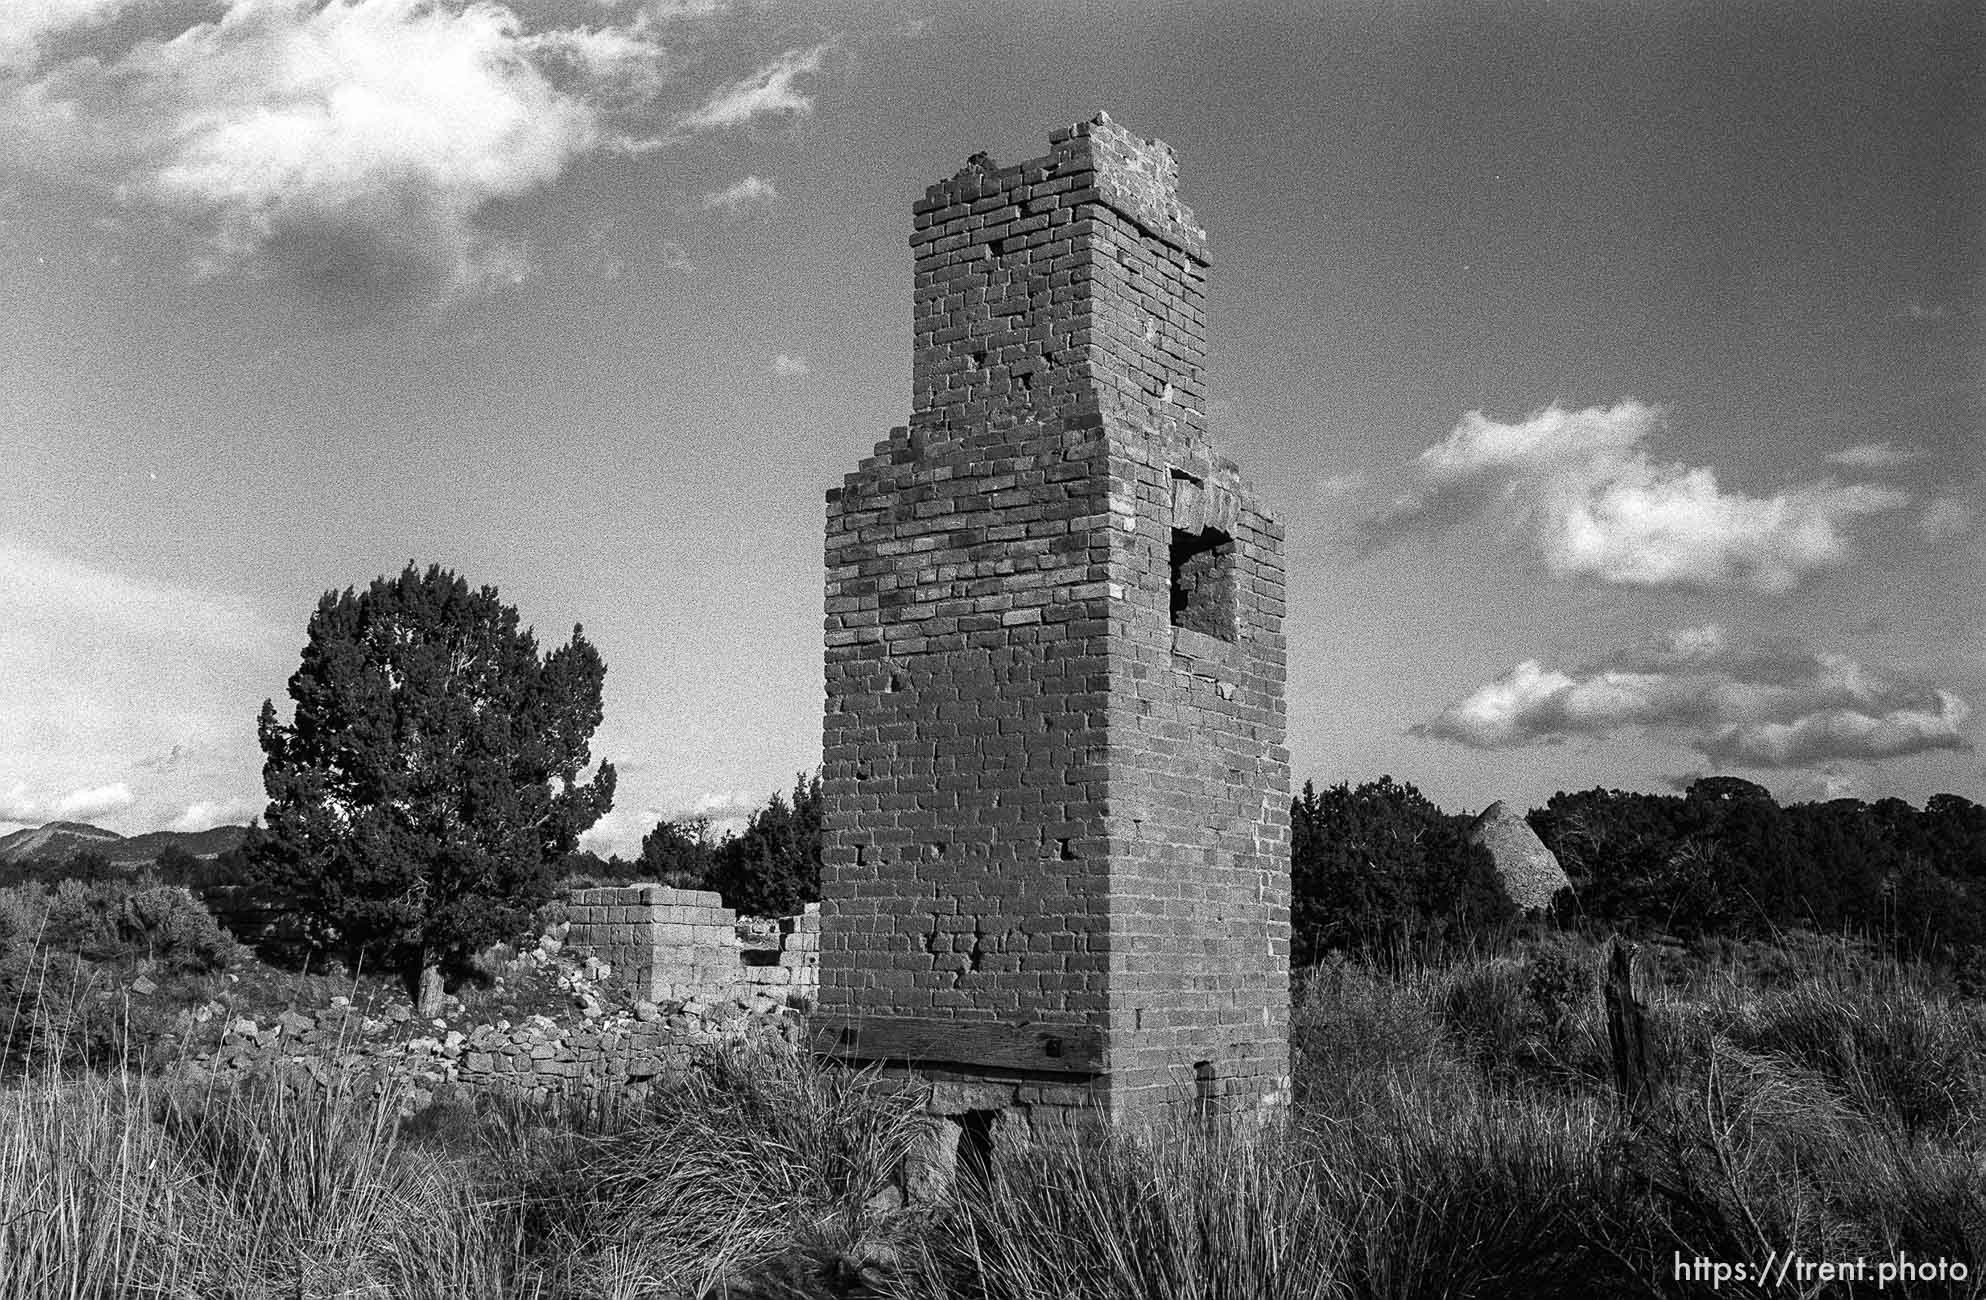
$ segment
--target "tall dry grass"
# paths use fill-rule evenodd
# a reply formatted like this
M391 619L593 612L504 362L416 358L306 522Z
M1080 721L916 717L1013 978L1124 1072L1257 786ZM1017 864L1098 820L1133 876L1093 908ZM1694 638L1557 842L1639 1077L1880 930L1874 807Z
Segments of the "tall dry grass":
M515 1209L480 1197L467 1170L454 1162L415 1157L396 1139L398 1100L389 1090L372 1095L300 1081L267 1080L243 1089L203 1093L131 1077L43 1078L0 1092L0 1297L170 1296L174 1297L389 1296L417 1298L512 1294L508 1284L521 1275Z
M899 1297L903 1300L1114 1300L1709 1295L1709 1284L1673 1278L1674 1255L1761 1263L1771 1251L1820 1259L1934 1257L1986 1264L1986 1022L1979 1007L1910 969L1824 946L1764 979L1743 963L1650 952L1639 961L1662 1087L1646 1115L1624 1118L1612 1102L1593 951L1563 938L1490 955L1311 971L1294 1018L1298 1090L1292 1111L1260 1133L1117 1131L1094 1143L1049 1142L1010 1155L947 1203L901 1206L897 1178L923 1127L914 1101L870 1075L827 1070L775 1043L724 1053L638 1111L607 1102L567 1112L447 1103L405 1120L393 1092L267 1078L235 1091L197 1090L135 1076L40 1074L0 1096L0 1296L373 1297ZM1972 1282L1888 1287L1886 1295L1980 1295ZM1825 1294L1724 1285L1715 1295Z

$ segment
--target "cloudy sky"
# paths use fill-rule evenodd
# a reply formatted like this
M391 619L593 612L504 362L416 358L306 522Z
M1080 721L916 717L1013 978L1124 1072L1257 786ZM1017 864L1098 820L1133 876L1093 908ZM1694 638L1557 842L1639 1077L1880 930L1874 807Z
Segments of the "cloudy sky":
M1664 791L1712 770L1757 779L1783 798L1986 795L1978 737L1986 693L1986 491L1982 491L1982 25L1970 3L1035 3L788 4L693 0L14 0L0 9L0 826L73 816L127 832L248 819L261 804L255 713L285 690L316 597L420 560L495 586L551 642L582 621L610 667L597 754L621 767L621 804L591 842L628 852L658 816L736 813L819 761L822 492L909 411L910 202L980 149L1011 162L1045 153L1048 131L1101 109L1179 151L1183 193L1212 237L1214 427L1290 525L1292 746L1298 782L1406 778L1453 811L1599 785Z

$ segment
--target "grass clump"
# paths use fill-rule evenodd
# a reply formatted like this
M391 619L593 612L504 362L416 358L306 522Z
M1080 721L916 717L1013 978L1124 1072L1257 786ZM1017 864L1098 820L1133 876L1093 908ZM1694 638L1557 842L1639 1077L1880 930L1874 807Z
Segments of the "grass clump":
M822 1068L806 1053L770 1038L716 1051L676 1086L658 1090L645 1108L616 1130L591 1136L536 1173L530 1230L562 1257L565 1277L587 1277L611 1294L639 1294L722 1295L750 1280L776 1294L830 1295L861 1254L897 1229L885 1224L887 1195L926 1124L913 1101L872 1074Z
M269 1080L239 1091L194 1094L139 1079L91 1077L76 1081L45 1080L0 1092L0 1204L8 1207L0 1239L0 1299L155 1295L215 1297L370 1295L427 1298L503 1294L517 1253L503 1248L504 1215L476 1198L459 1165L409 1158L394 1137L392 1095L361 1096Z

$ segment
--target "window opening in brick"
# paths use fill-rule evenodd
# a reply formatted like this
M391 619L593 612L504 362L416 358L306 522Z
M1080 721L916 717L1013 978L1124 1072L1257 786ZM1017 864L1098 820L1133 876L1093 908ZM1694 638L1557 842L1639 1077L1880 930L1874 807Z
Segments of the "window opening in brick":
M1171 584L1171 623L1227 641L1235 640L1234 544L1228 535L1216 529L1192 532L1174 528L1171 535L1170 560Z

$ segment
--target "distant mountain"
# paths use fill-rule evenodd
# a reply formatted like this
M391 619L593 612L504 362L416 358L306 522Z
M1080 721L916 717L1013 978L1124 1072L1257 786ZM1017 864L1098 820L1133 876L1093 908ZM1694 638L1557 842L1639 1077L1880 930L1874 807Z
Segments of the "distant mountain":
M152 861L169 847L177 847L195 858L206 859L215 857L241 844L249 832L249 827L237 825L223 825L195 832L154 831L123 839L114 847L105 851L113 862L136 861Z
M83 823L58 821L35 828L20 830L0 838L0 862L22 862L44 858L64 858L81 849L94 849L103 853L125 838L116 833Z
M58 821L36 828L20 830L0 837L0 863L13 864L63 860L84 849L102 854L114 864L149 863L170 847L178 847L195 858L210 859L240 844L249 832L246 826L220 826L197 832L156 831L130 837L84 823Z

